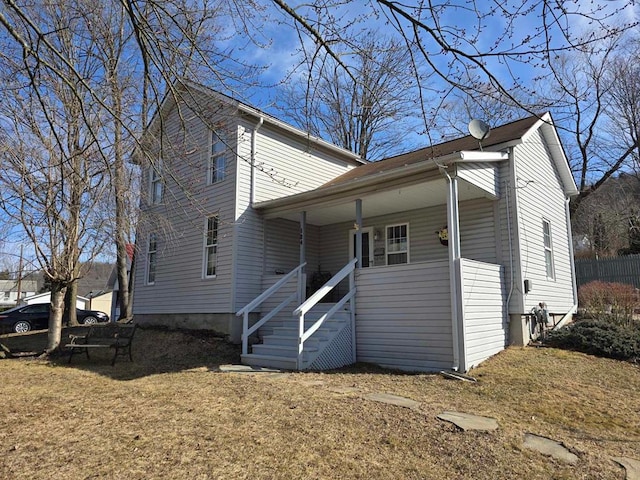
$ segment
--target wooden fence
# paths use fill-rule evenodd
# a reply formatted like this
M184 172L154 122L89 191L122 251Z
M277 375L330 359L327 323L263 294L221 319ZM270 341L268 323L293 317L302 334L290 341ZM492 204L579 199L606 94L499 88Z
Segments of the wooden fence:
M632 285L636 288L640 288L640 255L630 255L612 258L588 259L575 259L576 277L577 287L596 280L606 282L614 282L628 284Z

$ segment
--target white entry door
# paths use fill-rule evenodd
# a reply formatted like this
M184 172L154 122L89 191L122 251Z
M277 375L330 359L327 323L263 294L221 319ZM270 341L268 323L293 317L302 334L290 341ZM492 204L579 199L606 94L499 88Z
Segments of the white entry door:
M374 250L373 243L373 227L367 227L362 229L362 264L358 267L363 268L373 266L373 254ZM356 257L356 230L350 230L350 246L351 258Z

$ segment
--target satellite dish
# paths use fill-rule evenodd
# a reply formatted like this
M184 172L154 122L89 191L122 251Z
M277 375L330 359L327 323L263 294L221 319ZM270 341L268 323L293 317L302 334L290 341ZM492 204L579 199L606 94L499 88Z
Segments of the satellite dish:
M472 119L468 126L468 129L471 135L475 138L481 142L483 140L490 136L490 126L485 122L481 120L477 119Z

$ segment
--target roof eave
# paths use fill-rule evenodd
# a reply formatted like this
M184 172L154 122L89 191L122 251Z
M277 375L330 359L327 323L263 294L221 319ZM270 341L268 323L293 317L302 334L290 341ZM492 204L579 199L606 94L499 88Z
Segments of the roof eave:
M383 182L387 182L405 177L412 177L417 174L436 170L441 166L459 163L484 162L496 162L508 160L508 154L501 151L482 152L472 151L461 151L452 153L438 158L428 159L418 163L407 165L403 168L398 168L372 175L359 178L336 185L332 185L276 199L264 201L255 204L254 209L263 210L305 203L317 197L319 193L324 197L349 192Z

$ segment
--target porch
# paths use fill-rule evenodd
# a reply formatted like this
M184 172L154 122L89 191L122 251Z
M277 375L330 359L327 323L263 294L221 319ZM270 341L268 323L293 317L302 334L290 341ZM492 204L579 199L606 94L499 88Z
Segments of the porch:
M502 253L498 188L499 166L493 162L506 159L503 153L482 154L483 164L445 165L430 161L409 173L406 168L397 179L384 175L374 183L350 180L348 190L332 185L311 192L257 205L264 218L264 257L263 294L237 313L244 317L243 362L269 362L261 352L277 357L279 368L310 369L334 368L356 361L370 362L389 367L413 370L467 369L505 347L507 316L504 270L500 265ZM249 324L249 311L261 318L252 328ZM264 348L272 342L287 344L286 348ZM259 343L249 351L249 336ZM331 302L323 308L318 305L321 299ZM322 295L312 293L319 287ZM312 344L306 342L316 334Z
M265 299L255 311L268 320L254 331L250 331L247 318L247 342L243 347L243 363L287 369L318 370L337 368L357 361L374 363L385 367L416 371L448 370L457 367L465 371L505 348L507 331L506 298L503 267L462 258L459 270L463 285L461 301L454 307L452 303L449 263L444 260L353 270L354 302L322 303L310 308L301 319L299 313L300 286L304 281L300 268L287 275L264 275L264 291L285 280L279 289ZM452 308L460 311L460 324L452 324ZM334 308L335 314L322 318ZM249 336L256 344L249 347Z

